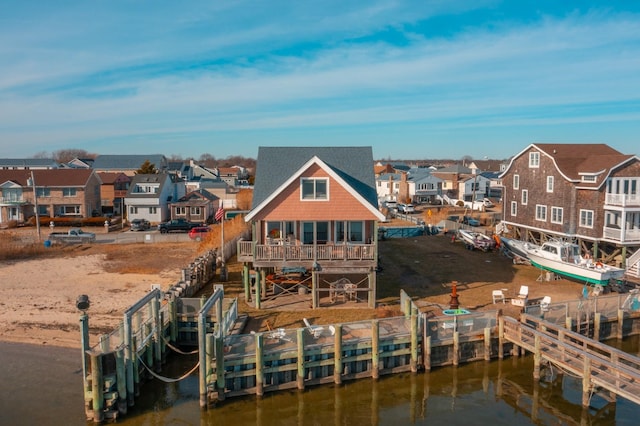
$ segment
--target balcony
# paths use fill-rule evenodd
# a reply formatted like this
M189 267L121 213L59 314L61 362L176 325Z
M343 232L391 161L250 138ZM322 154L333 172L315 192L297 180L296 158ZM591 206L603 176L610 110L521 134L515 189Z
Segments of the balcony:
M607 193L605 196L605 205L627 207L640 207L640 194L614 194Z
M238 241L238 261L248 261L261 264L257 266L280 265L284 262L288 262L311 265L315 262L336 263L353 262L354 266L374 265L376 258L376 249L375 244L322 244L318 245L308 244L288 244L284 243L270 244L255 244L251 241Z
M0 197L0 205L8 206L17 205L23 205L27 203L27 200L26 200L21 197Z
M640 229L631 229L623 230L619 228L615 227L603 227L603 237L608 240L617 241L623 243L636 243L640 242Z

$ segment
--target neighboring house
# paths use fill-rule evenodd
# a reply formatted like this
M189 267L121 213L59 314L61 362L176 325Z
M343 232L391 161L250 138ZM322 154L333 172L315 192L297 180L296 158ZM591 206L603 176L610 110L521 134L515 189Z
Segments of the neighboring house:
M252 223L253 231L252 241L239 241L238 246L238 260L245 263L245 287L249 286L248 277L249 263L259 272L257 280L266 271L288 267L305 268L312 277L311 304L314 308L328 305L336 282L347 282L353 285L354 301L363 301L362 305L371 307L375 306L377 255L377 222L385 218L378 210L373 170L372 151L370 147L260 147L258 155L252 210L244 219ZM254 298L259 298L261 292L254 292ZM258 288L265 283L258 282Z
M132 177L147 160L155 166L156 170L160 173L167 171L168 167L168 162L165 156L160 154L153 154L149 155L100 155L96 157L93 163L93 169L99 172L120 172Z
M595 257L601 257L606 261L617 260L621 263L626 260L629 266L636 262L627 255L635 252L634 260L639 256L640 238L640 160L637 156L623 154L604 144L535 144L530 145L513 157L506 171L500 176L504 185L503 202L503 224L521 239L532 240L554 237L577 239L585 251L590 250Z
M487 197L493 197L501 199L502 197L502 181L500 177L502 172L483 172L479 174L489 181L489 185L487 191Z
M209 223L213 223L215 213L220 204L220 199L216 196L205 189L199 189L194 191L189 192L175 202L170 204L170 219L177 219L182 218L192 222Z
M101 195L101 212L104 216L110 214L116 216L123 216L124 201L131 183L132 178L124 173L116 173L98 172L98 176L101 182L100 197Z
M239 174L241 172L238 168L230 167L221 167L216 169L219 178L230 186L234 187L238 186Z
M5 222L9 220L25 221L35 214L35 206L37 203L39 216L44 217L64 216L77 217L91 217L93 212L100 212L100 181L93 170L79 169L39 169L37 170L0 170L0 188L2 192L0 199L0 222ZM33 196L35 187L37 199ZM33 172L34 181L30 179Z
M476 174L474 175L465 175L461 176L458 185L458 198L464 201L471 201L485 198L488 194L490 180L481 174Z
M170 218L169 205L185 195L185 183L173 174L163 173L156 174L142 174L133 176L132 181L125 200L126 212L127 220L131 221L135 219L146 219L153 223L164 222Z
M442 180L442 190L448 197L458 199L460 198L458 185L462 176L471 174L471 169L459 164L454 164L456 165L441 168L436 171L432 172L432 175Z
M414 186L415 190L414 199L414 203L435 203L438 198L442 193L443 180L433 175L429 169L420 169L426 171L426 172L412 174L414 181Z
M26 169L31 170L52 169L56 169L60 168L60 164L52 159L36 158L14 159L0 158L0 170L24 170Z
M468 166L469 170L470 168L473 174L485 172L504 172L508 164L507 162L500 160L473 160Z
M229 187L225 182L218 179L209 179L197 177L186 183L187 189L188 192L200 189L204 189L218 198L221 206L225 209L233 209L237 208L237 195L239 191L238 189Z
M94 162L94 158L74 158L74 159L68 162L67 162L65 166L69 168L86 168L84 169L92 168Z

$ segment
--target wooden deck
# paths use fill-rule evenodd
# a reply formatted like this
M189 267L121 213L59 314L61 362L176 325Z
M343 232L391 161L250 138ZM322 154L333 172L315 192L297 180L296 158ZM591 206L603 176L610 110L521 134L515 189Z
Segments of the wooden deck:
M572 374L583 378L582 405L588 406L591 395L599 388L610 392L640 405L640 358L626 353L547 321L528 315L523 315L520 322L510 317L504 317L504 339L505 339L534 354L534 377L539 378L540 362L544 360Z

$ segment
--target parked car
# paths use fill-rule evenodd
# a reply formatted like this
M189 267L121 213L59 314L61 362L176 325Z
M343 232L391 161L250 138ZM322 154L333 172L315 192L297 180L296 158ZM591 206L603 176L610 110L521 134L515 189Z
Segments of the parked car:
M164 223L160 223L158 226L158 230L162 233L177 232L183 232L187 233L194 227L202 226L202 223L196 223L190 222L185 219L179 218L181 219L174 219Z
M65 232L53 232L49 234L48 240L51 243L63 243L67 244L78 243L88 243L95 242L96 238L95 233L85 232L79 228L72 228Z
M447 220L458 223L459 221L460 223L460 217L456 215L451 215L447 217Z
M398 204L398 212L406 214L410 214L415 212L415 208L414 208L413 204L408 204L400 203L402 204Z
M489 208L494 207L494 203L488 198L484 198L482 201L485 208Z
M149 230L150 228L150 223L148 220L144 219L135 219L131 221L130 228L133 231L142 231Z
M480 222L470 216L464 216L462 221L463 223L464 224L475 227L480 226Z
M193 240L200 241L205 237L207 233L211 231L210 227L204 226L200 226L192 228L188 233L189 237L189 238Z
M398 205L396 201L386 201L385 203L385 207L388 209L393 210L397 210L398 206Z

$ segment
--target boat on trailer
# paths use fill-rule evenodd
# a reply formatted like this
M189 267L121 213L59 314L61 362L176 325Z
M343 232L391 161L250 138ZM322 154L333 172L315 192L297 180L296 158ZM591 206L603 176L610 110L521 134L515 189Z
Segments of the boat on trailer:
M540 246L528 243L522 245L531 264L541 269L546 270L565 277L596 285L605 285L609 284L610 280L622 280L625 273L625 269L608 265L582 257L580 253L580 249L578 245L572 242L557 240L551 240L544 243Z
M495 240L491 237L479 232L462 229L459 229L458 232L459 237L467 247L474 249L479 249L485 251L493 250L495 248L496 244Z

